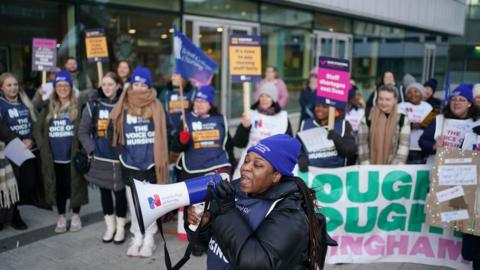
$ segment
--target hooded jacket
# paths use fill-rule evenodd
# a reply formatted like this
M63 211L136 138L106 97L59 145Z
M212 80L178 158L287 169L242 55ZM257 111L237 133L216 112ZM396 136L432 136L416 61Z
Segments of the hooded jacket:
M262 201L277 202L267 214L255 230L251 228L245 218L237 207L217 217L200 232L198 243L207 246L211 238L217 243L232 269L307 269L306 263L308 255L309 237L309 227L306 213L302 206L304 199L297 185L286 176L278 184L273 186L263 194L258 195L255 199ZM240 180L232 182L238 195L240 192ZM194 233L186 226L185 226L189 240ZM240 201L242 196L238 196Z

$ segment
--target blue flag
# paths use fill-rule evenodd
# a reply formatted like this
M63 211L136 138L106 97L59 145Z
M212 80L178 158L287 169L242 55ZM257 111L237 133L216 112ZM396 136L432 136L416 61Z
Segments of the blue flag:
M441 104L442 106L441 110L443 113L448 102L449 95L450 89L450 70L448 70L447 73L445 81L444 90L444 98Z
M197 47L185 36L180 32L177 31L174 24L174 52L176 65L175 69L175 73L180 74L185 79L189 79L201 85L208 85L217 69L217 64L202 51Z

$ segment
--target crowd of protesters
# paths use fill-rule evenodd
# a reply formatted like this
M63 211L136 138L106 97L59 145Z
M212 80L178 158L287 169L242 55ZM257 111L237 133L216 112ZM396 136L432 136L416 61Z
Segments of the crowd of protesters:
M279 142L285 140L284 136L297 139L298 147L294 158L300 172L308 171L309 167L334 168L357 164L431 164L437 148L450 147L474 150L470 145L462 145L467 134L479 134L480 85L461 84L452 90L446 101L433 97L439 85L434 78L422 83L407 73L399 85L392 72L385 72L376 88L366 101L352 79L346 110L336 109L333 129L328 128L329 105L316 97L317 75L312 72L300 93L299 100L301 111L299 128L293 127L287 111L288 91L275 66L267 66L264 79L257 84L253 104L248 112L244 112L240 123L231 134L228 119L219 112L215 98L215 88L211 86L197 86L173 73L166 89L157 92L153 87L153 79L148 69L140 66L134 69L125 61L119 62L116 72L107 72L95 88L87 74L79 71L76 59L68 58L63 68L49 74L49 82L40 87L30 101L13 73L0 74L0 191L12 199L0 201L0 231L7 221L14 229L24 230L29 227L22 219L18 204L32 204L49 210L55 205L58 215L56 234L82 230L81 207L88 203L88 184L97 187L100 194L106 229L100 238L106 243L122 244L126 239L127 209L132 213L130 231L133 235L126 252L130 256L150 257L156 247L154 236L158 229L155 223L142 233L135 218L130 186L133 178L161 184L213 173L225 173L235 179L243 177L260 166L252 153L260 142L276 144L265 139L272 136L280 136ZM3 148L16 137L36 156L19 166L5 158ZM82 152L88 157L89 169L81 171L74 162ZM465 247L464 257L479 264L480 254ZM189 207L186 211L186 223L199 223L199 217ZM465 244L473 247L480 243L478 237L465 235ZM280 170L276 159L267 155L263 157L272 169ZM208 245L197 245L194 254L211 253ZM235 159L234 147L245 150ZM268 176L281 181L272 170ZM296 150L296 143L286 140ZM449 132L451 128L462 132ZM291 176L288 171L281 176Z

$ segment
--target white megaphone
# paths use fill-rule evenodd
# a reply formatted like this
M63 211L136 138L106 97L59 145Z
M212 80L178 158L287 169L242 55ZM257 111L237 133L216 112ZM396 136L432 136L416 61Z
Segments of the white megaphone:
M228 180L229 178L227 174L214 174L193 178L179 183L164 185L152 184L133 179L131 187L132 195L136 214L140 230L144 234L146 229L160 217L175 209L189 205L206 201L207 190L210 185L213 188L222 181L222 176Z

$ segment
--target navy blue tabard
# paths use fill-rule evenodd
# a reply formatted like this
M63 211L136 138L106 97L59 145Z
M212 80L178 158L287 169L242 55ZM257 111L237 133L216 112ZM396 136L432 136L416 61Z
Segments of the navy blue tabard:
M70 115L68 111L66 111L54 116L49 122L48 131L48 137L51 151L54 162L61 163L71 163L71 153L73 138L75 134L74 125L70 119Z
M0 115L2 123L8 127L12 131L19 136L20 139L30 138L32 130L32 123L29 109L21 102L12 103L3 98L0 98Z
M221 167L230 166L228 159L228 155L225 149L226 137L228 130L225 119L222 115L209 116L205 118L196 116L193 112L186 114L186 121L188 129L191 133L191 138L187 150L183 153L182 166L187 172L192 173L207 172Z
M345 166L346 162L345 158L339 155L332 140L328 140L327 136L328 134L328 130L327 126L319 126L317 122L312 119L308 119L303 122L301 127L301 131L313 129L318 132L319 143L324 142L326 143L322 146L315 145L317 149L309 151L309 147L302 140L303 147L308 158L310 167L311 166L323 168L335 168ZM345 119L335 121L334 128L334 132L341 136L344 132L345 122L344 124ZM298 137L301 139L301 136Z
M124 138L125 142L123 148L120 158L123 165L129 168L143 171L148 170L154 166L154 136L155 136L153 120L148 120L141 117L133 116L130 115L125 112L124 119Z
M108 128L109 118L110 113L114 106L114 104L110 104L99 101L89 101L87 105L90 115L94 124L93 136L95 143L95 149L93 153L94 156L101 159L105 159L114 161L118 160L118 156L116 155L111 143L107 140L106 136L106 132Z
M176 130L180 125L182 121L181 120L182 112L181 114L182 103L180 100L180 94L178 88L173 88L175 89L167 90L165 97L165 102L164 106L168 120L172 129ZM188 109L192 103L195 91L191 90L184 94L183 101L183 106L188 114ZM170 131L168 132L171 134L173 133Z

